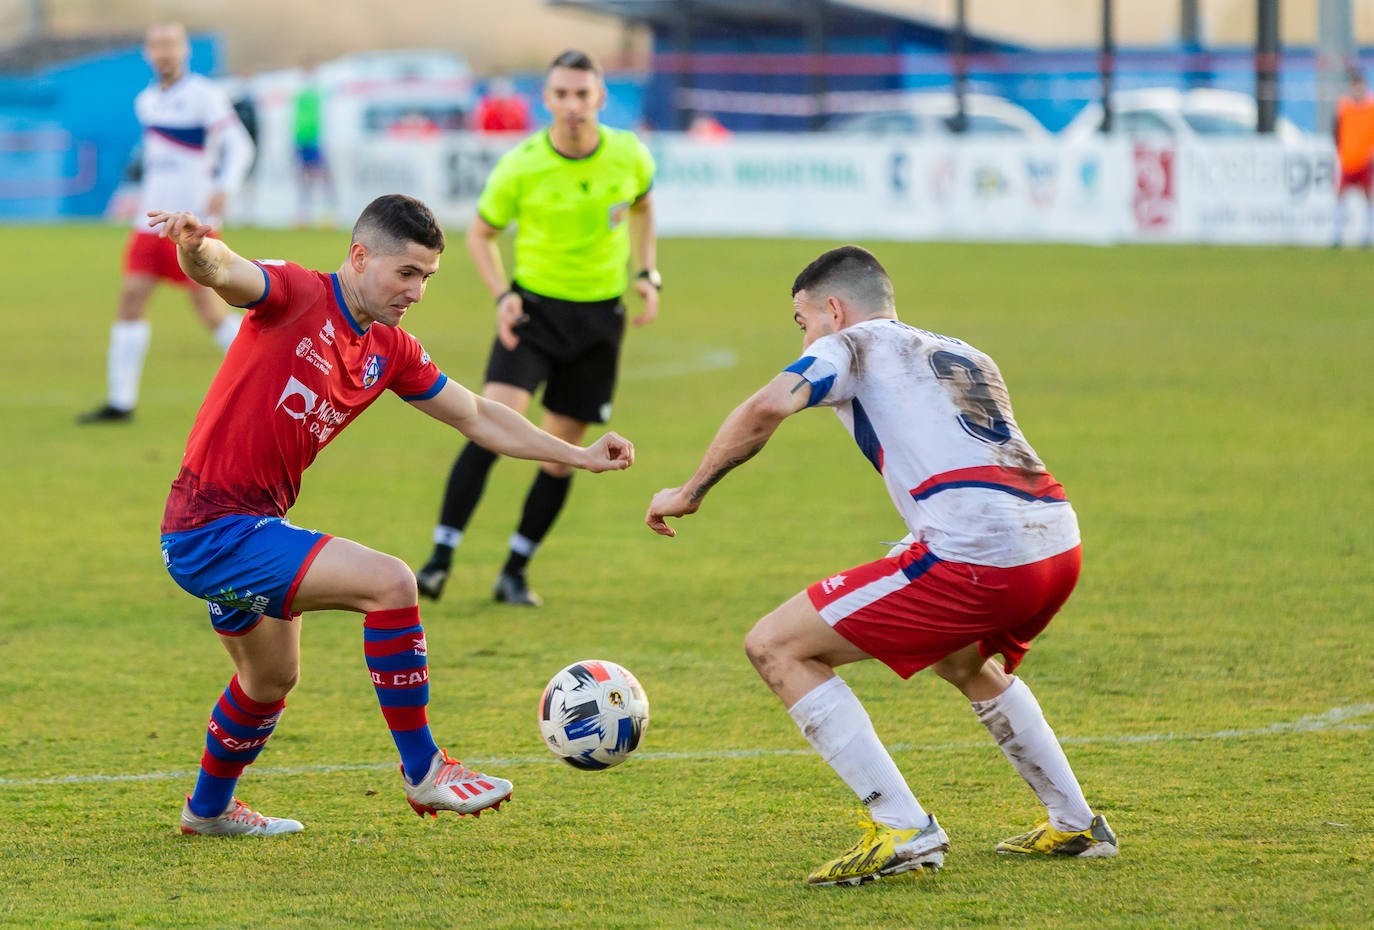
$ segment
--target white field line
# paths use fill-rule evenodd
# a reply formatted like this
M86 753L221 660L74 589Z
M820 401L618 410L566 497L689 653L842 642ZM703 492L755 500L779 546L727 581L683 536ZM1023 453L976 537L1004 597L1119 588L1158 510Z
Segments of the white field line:
M739 360L738 353L732 348L680 342L669 347L643 346L639 352L632 348L627 354L630 358L623 363L619 378L623 381L639 381L662 380L735 367Z
M1061 743L1076 745L1124 745L1161 742L1215 741L1328 731L1366 731L1374 729L1374 723L1349 723L1354 719L1374 715L1374 703L1331 708L1324 713L1250 729L1236 729L1193 734L1179 733L1061 737ZM57 777L16 779L0 778L0 787L23 787L44 785L179 780L196 778L194 770L114 775L98 774L75 774ZM774 749L729 749L691 752L641 752L635 756L640 762L796 756L810 754L810 748ZM390 771L396 768L395 760L384 763L363 763L288 767L255 766L247 773L254 777L337 773L359 771ZM895 743L888 748L895 752L919 751L990 750L994 746L988 739L941 744ZM504 758L467 758L470 765L485 767L553 764L559 761L549 753L537 756Z

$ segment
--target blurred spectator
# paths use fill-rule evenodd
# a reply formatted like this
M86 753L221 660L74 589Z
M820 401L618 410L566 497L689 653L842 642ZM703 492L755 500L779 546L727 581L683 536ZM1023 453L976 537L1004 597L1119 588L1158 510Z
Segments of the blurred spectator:
M251 90L245 81L238 96L230 98L234 109L254 145L254 156L249 166L250 176L256 161L259 128L256 105Z
M528 132L532 126L529 102L516 89L509 79L498 77L489 82L487 91L480 100L474 115L474 128L481 132Z
M1349 93L1339 101L1334 129L1335 139L1341 172L1334 215L1333 246L1339 246L1343 240L1347 217L1347 192L1356 191L1363 197L1364 219L1361 244L1368 249L1374 236L1374 147L1374 99L1361 72L1352 69L1349 78Z
M704 112L695 112L685 133L694 140L705 142L722 142L728 140L732 134L714 115Z
M307 64L302 86L293 101L293 132L297 169L297 225L309 225L315 218L314 194L317 188L321 193L326 217L332 212L334 199L332 177L324 155L322 141L324 94L316 76L313 65Z
M392 138L403 139L422 139L437 136L440 131L440 127L431 116L422 110L412 109L404 112L388 127L388 133Z

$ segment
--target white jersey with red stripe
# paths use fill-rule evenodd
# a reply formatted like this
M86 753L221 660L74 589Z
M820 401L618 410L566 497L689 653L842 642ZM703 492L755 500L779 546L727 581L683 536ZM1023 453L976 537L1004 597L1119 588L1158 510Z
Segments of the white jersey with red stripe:
M255 148L224 90L202 75L187 72L168 88L155 81L137 95L134 108L142 129L142 181L134 225L139 232L148 232L146 212L154 210L194 212L213 226L223 218L206 215L209 199L216 190L232 196L241 186L252 163Z
M1063 491L1025 439L1015 421L1001 373L989 356L961 340L921 330L891 318L862 322L816 340L788 370L812 384L810 405L832 406L862 451L880 473L911 535L941 559L1011 568L1048 558L1074 548L1080 540L1076 516Z

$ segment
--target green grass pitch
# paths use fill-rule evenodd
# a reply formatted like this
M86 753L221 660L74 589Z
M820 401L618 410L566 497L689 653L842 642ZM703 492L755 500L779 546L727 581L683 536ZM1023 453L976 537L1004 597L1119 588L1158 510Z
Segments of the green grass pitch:
M628 473L577 477L569 505L530 573L547 606L524 612L488 601L533 465L499 463L441 604L425 604L436 736L456 756L514 780L515 798L496 815L421 823L404 803L391 744L363 666L359 617L327 612L305 618L303 676L271 745L239 786L252 807L305 821L306 833L276 841L182 838L175 821L201 750L207 713L232 671L198 604L173 585L160 564L157 537L163 500L218 354L180 296L164 288L152 304L153 338L137 420L125 428L76 428L72 416L101 400L123 229L0 227L9 346L1 405L5 534L0 567L0 926L31 928L386 928L1367 927L1374 912L1374 479L1374 262L1368 253L1307 250L869 243L893 274L903 319L974 342L1000 362L1023 429L1076 504L1085 537L1085 575L1072 601L1031 652L1022 670L1066 745L1090 800L1118 830L1122 854L1110 861L1009 861L992 853L996 840L1034 824L1039 808L954 690L926 673L905 684L873 662L844 671L924 804L937 813L954 843L942 872L856 888L807 889L804 874L857 838L857 802L807 745L745 660L740 641L754 620L810 581L876 556L902 532L877 478L828 411L794 416L759 457L728 477L670 541L641 525L651 493L686 479L722 417L800 349L787 295L793 275L831 242L668 240L661 244L664 309L656 325L629 334L613 426L637 442L638 463ZM308 475L292 519L421 562L458 436L388 396L329 447ZM585 774L557 763L539 742L535 703L548 676L574 659L609 657L638 674L653 705L643 750L617 770ZM493 312L455 232L440 271L407 323L451 376L476 387L493 329ZM344 233L229 231L239 252L336 269L347 245Z

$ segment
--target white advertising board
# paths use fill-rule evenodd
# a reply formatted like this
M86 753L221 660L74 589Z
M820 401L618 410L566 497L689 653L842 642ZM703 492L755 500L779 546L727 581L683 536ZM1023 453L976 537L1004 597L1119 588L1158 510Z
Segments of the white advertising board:
M1131 204L1132 226L1128 240L1256 244L1326 245L1332 240L1337 179L1334 151L1330 141L1316 139L1285 143L1274 140L1227 139L1183 146L1136 143L1129 152L1135 181Z
M847 139L818 135L752 135L705 143L676 134L657 134L647 139L659 167L654 192L661 235L1085 242L1172 242L1321 245L1331 242L1336 181L1330 141L1227 140L1184 144L1138 142L1117 138L1070 144L1055 141ZM518 138L447 133L413 139L360 135L348 144L334 143L329 152L336 194L328 218L345 228L370 199L385 192L407 192L429 203L447 227L467 225L489 168ZM293 173L282 159L266 159L239 204L236 220L276 227L301 222Z

